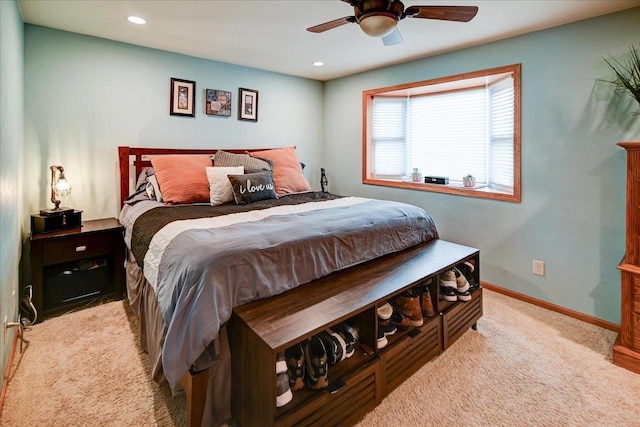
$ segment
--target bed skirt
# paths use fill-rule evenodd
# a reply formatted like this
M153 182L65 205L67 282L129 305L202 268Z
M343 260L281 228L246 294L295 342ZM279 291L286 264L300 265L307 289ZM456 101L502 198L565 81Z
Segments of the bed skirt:
M153 380L158 383L166 382L162 367L162 350L166 329L153 288L149 286L134 258L132 252L127 250L126 270L127 296L132 311L139 320L140 342L144 351L148 353L150 364L150 368ZM231 363L229 346L227 336L226 325L222 326L219 336L198 359L191 369L192 372L200 372L208 368L208 384L202 423L203 426L218 426L223 424L231 418Z

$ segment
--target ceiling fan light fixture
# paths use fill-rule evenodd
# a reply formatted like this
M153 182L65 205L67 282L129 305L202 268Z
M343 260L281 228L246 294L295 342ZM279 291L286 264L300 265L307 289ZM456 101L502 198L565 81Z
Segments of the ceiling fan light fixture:
M360 27L364 33L372 37L384 37L394 30L398 21L398 17L392 13L382 12L374 12L365 14L358 18Z

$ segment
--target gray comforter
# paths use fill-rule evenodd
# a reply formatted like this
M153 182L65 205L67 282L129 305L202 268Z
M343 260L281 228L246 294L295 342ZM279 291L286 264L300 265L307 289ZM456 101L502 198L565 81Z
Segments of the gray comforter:
M437 238L437 232L433 219L422 209L405 203L349 197L339 197L324 193L306 193L287 196L246 206L224 205L218 207L202 206L155 207L147 210L141 209L134 219L120 217L125 225L132 223L129 246L150 284L154 287L167 329L162 355L163 369L169 383L174 390L182 377L211 342L218 337L220 328L230 317L233 308L244 303L278 294L336 271Z

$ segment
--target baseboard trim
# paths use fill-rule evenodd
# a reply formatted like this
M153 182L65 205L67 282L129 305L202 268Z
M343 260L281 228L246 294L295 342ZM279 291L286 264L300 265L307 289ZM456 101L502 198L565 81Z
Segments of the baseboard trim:
M2 389L0 393L0 416L1 416L9 380L11 376L11 369L13 365L13 360L15 352L17 346L18 336L18 330L14 335L13 341L11 347L8 362L3 380Z
M492 291L541 307L585 322L591 324L619 333L620 331L620 326L614 323L588 315L551 303L535 298L507 289L496 285L481 281L482 286L488 290Z

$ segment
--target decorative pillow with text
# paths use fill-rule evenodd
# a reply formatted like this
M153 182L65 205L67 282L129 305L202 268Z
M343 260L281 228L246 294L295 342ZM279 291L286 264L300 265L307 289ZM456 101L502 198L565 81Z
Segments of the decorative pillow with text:
M252 173L241 175L229 175L228 178L231 184L234 197L236 204L241 205L248 204L259 201L269 199L277 199L278 197L275 191L272 172L270 171L263 171L265 172Z

